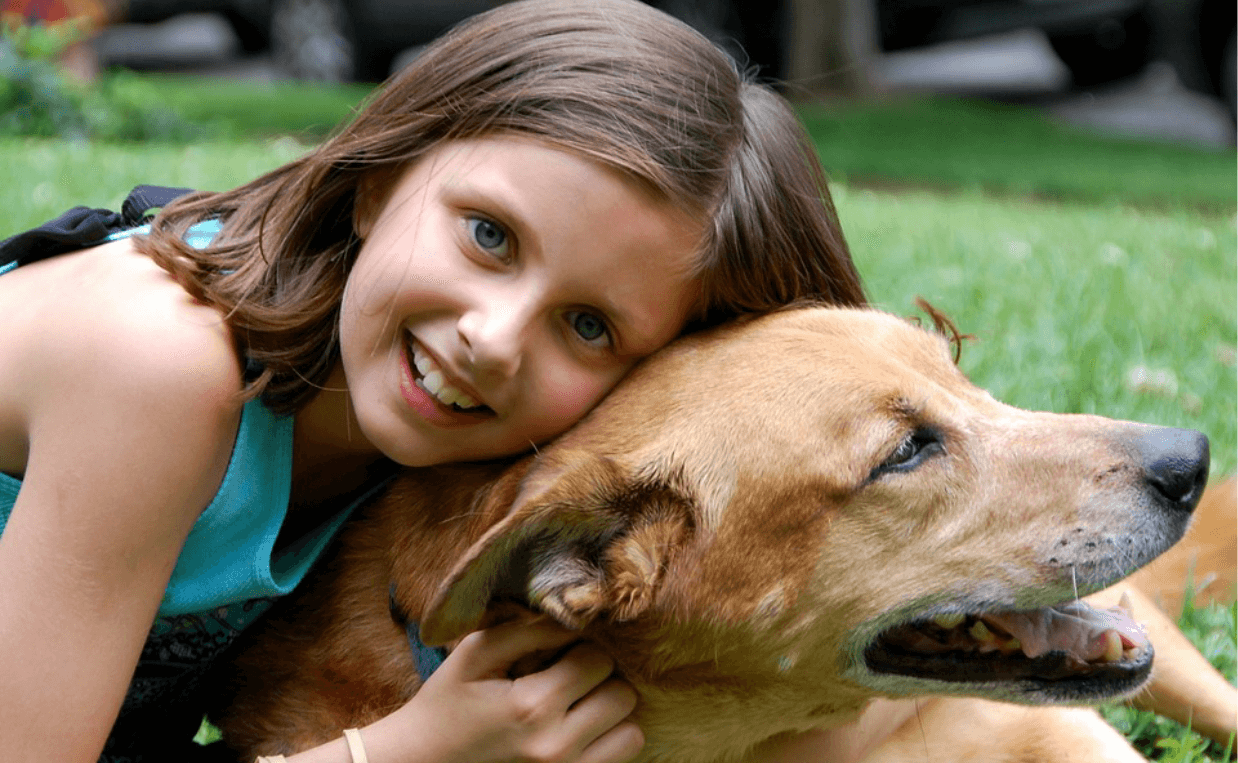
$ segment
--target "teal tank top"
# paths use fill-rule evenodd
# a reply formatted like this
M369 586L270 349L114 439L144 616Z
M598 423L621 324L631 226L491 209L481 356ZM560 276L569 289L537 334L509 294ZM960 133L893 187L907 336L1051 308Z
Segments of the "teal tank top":
M202 612L253 599L286 595L299 583L350 514L351 506L333 516L315 531L275 548L276 539L287 513L291 488L293 418L275 415L257 399L244 405L231 458L217 494L195 522L180 554L159 609L160 617ZM0 472L0 534L6 524L21 486L20 480ZM213 220L194 225L185 240L198 248L208 245L221 227ZM147 231L146 226L114 235L112 239Z

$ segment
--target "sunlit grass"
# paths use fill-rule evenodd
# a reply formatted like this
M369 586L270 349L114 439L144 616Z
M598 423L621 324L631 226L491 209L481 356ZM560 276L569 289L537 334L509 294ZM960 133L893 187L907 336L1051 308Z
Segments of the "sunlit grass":
M976 194L942 195L861 191L836 185L836 203L855 258L874 303L899 314L911 314L918 294L952 317L962 331L977 338L965 345L961 365L973 380L1001 399L1024 408L1088 413L1202 430L1212 438L1214 476L1235 469L1236 353L1237 285L1234 220L1185 211L1164 213L1120 207L1012 202Z
M1191 208L1231 215L1235 204L1236 155L1233 149L1220 149L1102 136L1054 121L1037 109L1006 104L928 96L866 103L805 107L802 111L825 167L836 179L856 184L922 185L935 189L982 190L1006 197L1079 201L1103 204L1118 202L1160 209Z

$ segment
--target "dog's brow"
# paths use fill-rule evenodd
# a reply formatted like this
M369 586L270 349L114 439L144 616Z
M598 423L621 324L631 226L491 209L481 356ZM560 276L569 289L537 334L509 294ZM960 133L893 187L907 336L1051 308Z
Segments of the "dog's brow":
M923 406L915 403L905 396L896 396L889 402L888 409L892 415L911 423L918 422L923 416Z

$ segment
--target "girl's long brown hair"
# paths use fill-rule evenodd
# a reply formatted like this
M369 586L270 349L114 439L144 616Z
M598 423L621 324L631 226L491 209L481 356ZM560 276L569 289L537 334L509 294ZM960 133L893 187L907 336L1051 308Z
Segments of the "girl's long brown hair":
M444 141L504 133L530 136L622 171L668 202L706 223L698 265L703 298L691 329L809 298L844 305L862 305L864 297L811 143L791 108L769 88L745 79L728 57L690 27L635 0L523 0L470 19L434 43L373 96L352 122L313 152L229 192L193 194L164 208L139 246L185 284L191 295L224 309L242 355L257 369L245 388L278 412L291 413L315 394L339 358L337 330L343 289L360 244L353 229L358 186L391 178ZM225 227L212 245L197 251L184 243L185 232L194 223L215 216Z

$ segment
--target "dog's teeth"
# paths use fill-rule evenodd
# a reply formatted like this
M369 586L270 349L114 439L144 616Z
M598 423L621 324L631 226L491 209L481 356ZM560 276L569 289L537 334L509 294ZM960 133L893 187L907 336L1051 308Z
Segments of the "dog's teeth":
M1116 607L1129 617L1133 617L1133 613L1132 604L1128 592L1123 592L1123 593Z
M968 631L971 636L977 641L983 644L997 639L992 632L985 626L983 622L977 621Z
M1105 651L1100 659L1104 662L1117 662L1121 660L1124 652L1123 645L1120 635L1113 629L1105 631L1104 636L1106 646Z
M965 620L966 616L962 614L952 613L954 614L942 614L935 616L932 620L933 623L947 630L952 629L962 624Z

